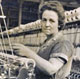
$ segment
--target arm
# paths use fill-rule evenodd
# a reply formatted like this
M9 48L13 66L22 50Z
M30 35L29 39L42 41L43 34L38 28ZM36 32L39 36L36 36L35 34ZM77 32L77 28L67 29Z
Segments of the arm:
M35 53L33 55L30 55L30 58L34 59L36 61L37 66L40 70L43 71L45 74L51 75L55 73L63 66L64 62L62 60L60 61L58 58L52 58L48 61L44 59ZM62 62L61 62L62 61Z
M51 75L58 71L63 65L64 64L63 60L62 62L57 58L52 58L48 61L44 59L38 55L33 51L29 49L29 48L24 46L24 45L19 44L15 44L13 47L13 48L18 50L16 51L20 53L19 54L30 58L34 59L36 63L38 68L46 74Z

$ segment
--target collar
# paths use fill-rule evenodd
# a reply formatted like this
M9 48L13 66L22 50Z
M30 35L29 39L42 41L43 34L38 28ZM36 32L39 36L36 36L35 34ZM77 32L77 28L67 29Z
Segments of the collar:
M62 34L64 33L60 32L54 36L53 39L54 40L56 40L62 37L64 35Z
M52 39L52 41L56 41L58 39L63 37L63 33L61 31L59 32L54 36L51 36L47 38L44 42L44 43L48 42L47 43L51 41Z

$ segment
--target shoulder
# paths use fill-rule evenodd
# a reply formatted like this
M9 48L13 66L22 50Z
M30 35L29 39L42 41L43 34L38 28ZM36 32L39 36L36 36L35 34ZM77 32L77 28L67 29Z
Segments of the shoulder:
M67 51L73 50L74 47L72 43L71 42L67 40L63 40L61 43L63 48L64 47L65 47Z
M56 48L57 46L61 48L62 47L66 47L68 49L66 50L73 48L73 44L69 41L64 39L63 40L59 40L55 45Z
M74 50L73 46L71 42L67 40L60 40L62 41L58 41L53 47L51 53L53 56L55 54L60 55L64 54L69 57L72 56L74 51L72 50Z

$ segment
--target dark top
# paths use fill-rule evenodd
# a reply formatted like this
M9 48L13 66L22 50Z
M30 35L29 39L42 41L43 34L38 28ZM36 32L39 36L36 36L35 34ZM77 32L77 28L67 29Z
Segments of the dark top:
M65 65L68 60L68 58L72 56L73 54L73 49L72 45L69 41L65 40L62 34L60 33L54 37L51 37L46 40L46 41L41 47L38 53L38 55L47 60L49 60L51 58L57 57L61 58L64 62ZM43 73L43 72L39 70L40 69L36 67L35 70L35 78L38 79L54 79L55 74L51 75L47 75ZM24 68L20 70L20 73L18 77L16 78L19 79L24 79L28 78L28 73L26 68Z
M40 49L38 53L38 55L47 60L48 60L52 57L57 57L61 58L64 62L64 64L67 64L65 63L69 60L67 59L73 55L73 49L72 44L68 41L64 39L63 35L60 35L60 34L56 37L52 37L43 44ZM47 75L45 74L36 67L35 71L36 75L36 79L52 79L52 76L54 75Z

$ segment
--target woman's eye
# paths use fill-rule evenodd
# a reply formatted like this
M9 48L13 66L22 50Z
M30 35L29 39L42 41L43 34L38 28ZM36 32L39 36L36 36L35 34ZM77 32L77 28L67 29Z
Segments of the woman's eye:
M56 22L54 20L50 19L50 22Z
M45 17L44 19L43 17L42 21L46 21Z

